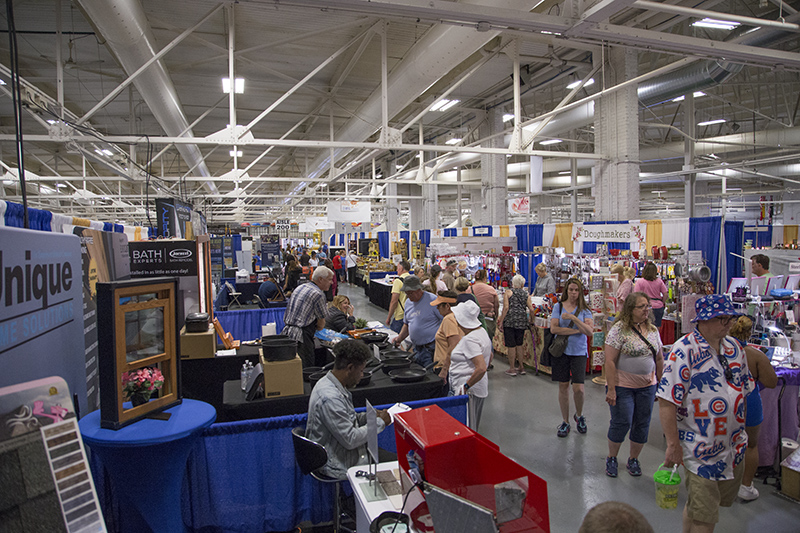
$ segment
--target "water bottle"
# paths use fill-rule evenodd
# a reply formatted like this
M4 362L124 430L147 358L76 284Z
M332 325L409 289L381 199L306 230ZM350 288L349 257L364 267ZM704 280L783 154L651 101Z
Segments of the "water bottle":
M241 386L241 390L244 391L247 389L248 374L248 370L247 363L244 363L240 372Z
M247 361L247 378L248 388L250 385L254 377L253 375L254 373L254 366L252 362L251 361Z

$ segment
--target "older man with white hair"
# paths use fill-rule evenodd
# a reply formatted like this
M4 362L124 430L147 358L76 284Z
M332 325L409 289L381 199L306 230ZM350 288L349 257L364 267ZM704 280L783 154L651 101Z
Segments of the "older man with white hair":
M281 332L298 342L298 354L301 358L304 367L315 365L314 341L314 334L325 327L327 304L325 293L331 286L334 274L332 270L324 266L320 266L315 269L312 276L311 282L300 285L293 292L288 302L284 317L285 328Z

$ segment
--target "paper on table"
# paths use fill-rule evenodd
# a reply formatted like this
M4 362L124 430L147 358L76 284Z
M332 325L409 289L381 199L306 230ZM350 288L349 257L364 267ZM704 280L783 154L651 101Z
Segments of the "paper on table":
M233 356L237 355L237 350L235 349L232 349L228 350L217 350L216 352L216 356Z
M407 411L411 410L411 408L405 404L401 403L397 403L388 409L388 413L390 414L392 422L393 424L396 415Z

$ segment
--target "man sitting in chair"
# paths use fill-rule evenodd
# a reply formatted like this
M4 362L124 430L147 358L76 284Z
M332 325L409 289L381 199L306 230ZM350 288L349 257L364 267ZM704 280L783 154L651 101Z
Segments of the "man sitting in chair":
M258 295L261 304L265 305L269 301L283 301L285 298L278 286L272 278L268 278L260 284L258 291Z
M361 380L364 368L372 355L366 344L358 340L343 340L334 347L335 362L333 368L315 385L310 397L307 427L305 437L321 445L326 449L328 456L328 463L320 469L321 473L332 478L345 479L347 470L351 467L368 463L366 413L356 414L352 400L352 395L347 389L355 386ZM377 411L377 429L379 433L392 422L387 410Z

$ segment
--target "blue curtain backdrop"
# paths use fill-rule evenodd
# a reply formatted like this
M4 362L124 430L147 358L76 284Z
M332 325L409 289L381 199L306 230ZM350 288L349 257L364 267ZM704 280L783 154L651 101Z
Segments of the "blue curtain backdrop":
M447 228L445 229L444 230L444 236L447 237L452 237L457 236L457 228Z
M283 318L286 308L284 307L276 307L278 308L240 310L215 312L214 316L217 318L225 331L231 333L234 339L242 341L261 338L261 326L272 322L276 322L276 330L279 334L284 328Z
M389 258L390 254L389 247L389 231L384 231L382 232L378 232L379 256L382 258Z
M493 227L491 226L474 226L471 231L471 235L474 236L489 236L489 237L493 236ZM486 228L488 232L484 233L481 233L477 232L478 228Z
M744 221L726 221L724 226L725 236L726 258L726 278L725 283L720 285L718 292L726 291L732 277L743 277L743 260L730 254L731 252L743 255L744 233Z
M302 521L317 523L331 520L333 485L319 483L310 476L304 476L296 465L291 434L292 428L306 426L307 414L216 424L207 429L194 447L188 463L182 498L183 520L189 530L195 532L289 531ZM464 423L466 419L466 395L411 402L406 402L411 408L418 408L436 403L451 416ZM94 476L104 512L109 510L105 502L108 488L100 474L103 468L93 464ZM390 451L395 451L395 428L391 426L379 434L379 446ZM391 406L375 406L381 409Z
M744 240L752 240L753 247L768 247L772 245L772 225L760 225L757 232L755 227L751 226L744 227Z
M711 281L715 287L717 293L726 290L727 286L721 287L718 283L719 252L722 226L721 217L696 217L689 220L689 250L698 250L702 251L706 264L711 271Z
M532 252L535 246L543 246L543 224L532 224L528 225L516 225L515 230L517 241L517 249L524 252ZM526 278L528 286L532 289L535 284L538 277L534 269L536 265L542 261L542 254L521 254L519 258L520 275ZM532 255L532 261L529 259Z
M426 247L430 245L431 229L426 229L428 230L420 230L418 233L418 237L420 241L426 245Z
M29 229L43 231L51 231L52 212L32 208L28 208ZM6 207L6 211L4 217L5 225L11 227L16 227L21 228L24 226L23 205L8 201Z

